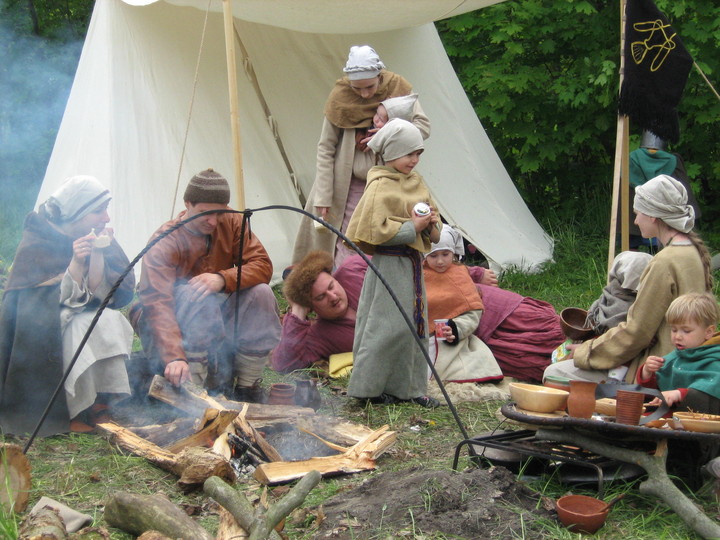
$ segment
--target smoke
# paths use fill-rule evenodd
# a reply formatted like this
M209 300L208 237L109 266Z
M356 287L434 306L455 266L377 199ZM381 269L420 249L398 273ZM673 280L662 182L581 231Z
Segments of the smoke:
M0 201L0 261L12 259L20 238L25 215L32 209L43 179L79 60L83 40L75 35L68 39L71 30L62 30L66 35L54 40L31 35L29 16L24 10L6 0L0 0L0 93Z

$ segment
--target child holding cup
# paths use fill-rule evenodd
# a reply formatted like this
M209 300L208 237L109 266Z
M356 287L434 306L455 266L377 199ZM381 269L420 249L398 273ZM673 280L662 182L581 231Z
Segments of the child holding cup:
M383 158L385 165L373 167L368 174L367 185L348 225L347 236L366 253L373 254L373 261L395 293L405 312L412 318L417 333L427 348L428 332L421 254L429 251L431 242L440 238L439 220L428 190L422 178L414 169L424 148L422 135L416 126L402 119L393 119L382 127L368 143L369 147ZM358 305L353 352L354 364L347 395L375 403L391 403L411 401L425 407L435 407L440 403L425 394L427 389L427 366L424 355L386 288L373 272L368 272L364 281ZM432 211L423 217L412 211L416 202L427 202Z
M441 380L448 382L495 382L503 379L502 371L488 346L473 334L477 328L484 310L483 302L467 267L456 260L455 253L458 244L462 245L462 239L459 233L445 223L442 229L439 241L432 244L430 252L426 255L423 270L426 285L429 316L432 321L431 335L434 329L435 338L430 340L430 357L435 360L435 368Z

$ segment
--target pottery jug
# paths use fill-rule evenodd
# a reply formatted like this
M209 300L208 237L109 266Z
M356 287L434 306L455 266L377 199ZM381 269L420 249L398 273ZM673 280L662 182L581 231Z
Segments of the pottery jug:
M283 405L294 405L294 398L295 390L294 385L282 383L276 383L271 385L268 400L268 404Z
M570 380L570 393L567 402L567 411L570 416L580 418L591 418L595 408L595 394L597 383L593 382Z

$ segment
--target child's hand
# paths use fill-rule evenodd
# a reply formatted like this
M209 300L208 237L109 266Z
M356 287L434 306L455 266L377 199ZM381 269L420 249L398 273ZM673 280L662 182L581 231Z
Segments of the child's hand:
M643 379L647 379L651 377L651 375L659 370L663 366L664 362L664 358L657 356L649 356L646 361L643 365L642 369L642 373Z
M665 391L661 392L667 403L670 406L680 402L682 399L682 395L680 390L673 390ZM660 405L659 397L655 399L658 401L657 405Z
M481 279L480 283L485 285L498 287L498 280L496 275L493 270L489 269L485 269Z
M446 325L442 327L441 332L442 330L442 335L446 340L448 342L452 343L455 339L452 329L449 325Z
M413 211L412 216L412 220L416 233L419 233L426 229L430 226L433 215L432 212L428 215L424 216L418 216Z

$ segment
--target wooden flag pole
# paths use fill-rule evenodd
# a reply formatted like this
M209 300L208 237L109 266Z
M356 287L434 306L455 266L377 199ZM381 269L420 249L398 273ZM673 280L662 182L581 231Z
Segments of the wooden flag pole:
M621 250L624 251L629 249L629 158L629 118L624 115L619 115L617 125L612 197L608 254L608 277L615 255L615 251L617 228L618 202L620 200L621 230ZM620 37L620 68L619 87L621 88L624 76L625 17L625 0L620 1L620 20L621 24Z
M244 182L240 128L236 63L234 40L234 23L232 5L232 0L223 0L223 12L229 94L231 127L232 133L232 144L234 160L234 168L237 191L238 209L245 209L245 203Z

